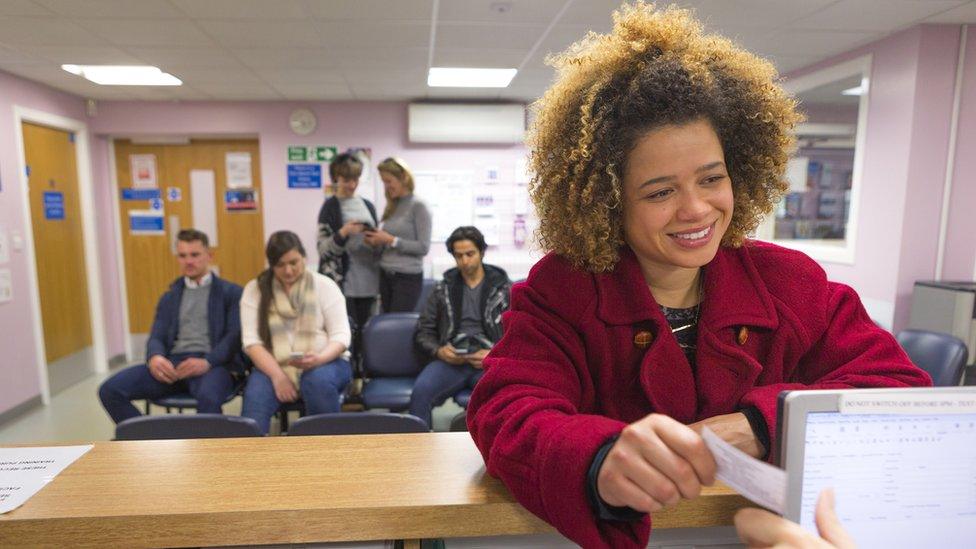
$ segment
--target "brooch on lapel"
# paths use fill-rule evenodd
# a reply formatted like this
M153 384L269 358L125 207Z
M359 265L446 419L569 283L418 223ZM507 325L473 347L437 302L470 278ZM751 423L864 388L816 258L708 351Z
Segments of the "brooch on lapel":
M636 348L641 349L647 349L651 344L653 342L654 336L652 332L648 330L640 330L635 333L633 339L633 343Z
M737 336L737 341L740 346L745 345L748 339L749 335L749 331L747 327L743 326L739 330Z

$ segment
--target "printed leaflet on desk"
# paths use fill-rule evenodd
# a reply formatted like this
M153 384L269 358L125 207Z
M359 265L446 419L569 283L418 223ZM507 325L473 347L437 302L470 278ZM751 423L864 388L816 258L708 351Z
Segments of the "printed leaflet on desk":
M0 514L12 511L24 503L71 464L91 449L92 445L83 446L0 448Z

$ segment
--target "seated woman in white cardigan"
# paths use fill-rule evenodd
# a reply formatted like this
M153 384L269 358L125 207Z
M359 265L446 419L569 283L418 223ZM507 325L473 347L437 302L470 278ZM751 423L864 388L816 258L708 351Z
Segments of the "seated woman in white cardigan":
M243 348L256 366L250 375L245 389L242 416L254 419L265 434L269 431L270 419L282 403L294 402L302 397L308 415L339 411L341 395L352 376L347 350L351 336L344 298L337 284L327 277L306 268L306 253L298 236L290 231L280 231L271 235L266 247L266 255L269 267L245 286L240 304Z

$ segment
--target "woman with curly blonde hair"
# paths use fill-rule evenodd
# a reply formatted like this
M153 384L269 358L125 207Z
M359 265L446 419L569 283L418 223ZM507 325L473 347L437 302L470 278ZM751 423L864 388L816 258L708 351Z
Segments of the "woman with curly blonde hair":
M649 513L693 497L714 480L715 464L700 435L703 426L753 456L773 458L778 395L782 390L929 385L929 376L912 364L890 335L873 324L852 288L828 281L823 270L804 254L747 238L786 189L783 173L794 144L793 128L801 119L794 100L778 86L774 67L720 36L706 35L689 11L636 3L616 11L612 33L591 34L553 59L558 78L539 102L530 145L534 177L531 192L541 220L538 238L548 253L513 291L511 310L504 319L505 334L486 359L487 371L472 395L467 424L491 474L499 476L521 503L581 546L646 546L650 529Z

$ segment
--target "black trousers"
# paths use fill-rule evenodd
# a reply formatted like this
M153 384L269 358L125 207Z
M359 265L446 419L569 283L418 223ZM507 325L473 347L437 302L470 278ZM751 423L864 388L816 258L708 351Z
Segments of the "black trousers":
M347 313L355 323L355 328L361 330L372 315L374 305L376 301L376 297L346 297Z
M423 277L422 273L411 274L391 272L380 270L380 294L382 313L397 312L409 312L414 311L422 290Z

